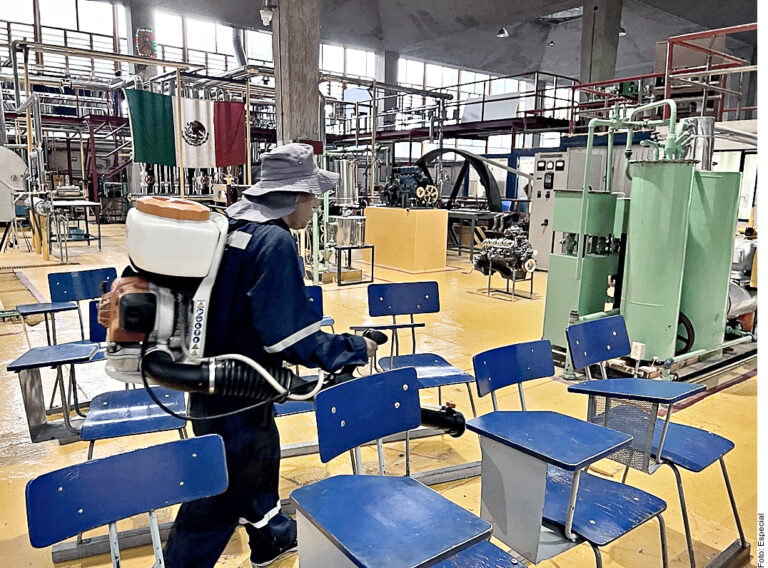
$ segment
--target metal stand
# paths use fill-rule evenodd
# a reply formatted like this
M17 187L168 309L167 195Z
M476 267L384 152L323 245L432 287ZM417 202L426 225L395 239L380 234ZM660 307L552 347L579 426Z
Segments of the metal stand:
M349 246L336 245L335 250L337 270L337 286L343 286L367 283L374 283L374 265L375 258L374 245L370 244L364 244L362 245L347 245ZM342 268L352 269L352 250L365 250L371 251L371 265L369 278L346 282L342 282ZM347 252L347 260L346 265L343 265L342 258L342 252Z
M525 277L522 279L517 279L513 270L512 278L504 278L506 281L506 290L494 288L491 287L491 283L493 272L491 269L488 274L487 293L490 297L493 293L503 294L514 297L519 297L525 299L533 299L534 293L534 272L527 273L531 277ZM528 295L523 295L516 292L516 282L530 282ZM512 283L512 289L510 292L510 280Z

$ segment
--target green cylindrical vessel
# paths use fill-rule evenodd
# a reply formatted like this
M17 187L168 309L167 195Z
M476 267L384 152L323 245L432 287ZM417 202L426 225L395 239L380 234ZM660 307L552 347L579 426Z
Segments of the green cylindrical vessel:
M694 161L641 161L632 164L631 204L628 227L628 237L622 293L621 312L625 319L630 340L646 344L646 359L665 359L674 355L675 350L688 231L688 221Z
M692 324L695 338L691 350L715 348L723 342L726 322L726 306L737 219L741 174L733 172L694 171L680 311L688 317Z

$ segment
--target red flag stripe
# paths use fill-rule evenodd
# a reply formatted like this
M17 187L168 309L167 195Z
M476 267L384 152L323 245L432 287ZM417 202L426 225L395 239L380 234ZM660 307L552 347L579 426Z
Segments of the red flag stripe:
M232 165L244 164L246 159L245 128L245 109L243 103L235 102L226 102L214 101L214 108L215 159L217 167Z

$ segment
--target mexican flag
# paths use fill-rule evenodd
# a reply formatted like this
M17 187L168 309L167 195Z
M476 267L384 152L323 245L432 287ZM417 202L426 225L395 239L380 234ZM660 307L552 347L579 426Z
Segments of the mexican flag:
M133 141L135 162L177 166L181 163L179 151L185 168L213 168L246 163L245 129L245 109L243 103L181 98L181 113L178 112L177 98L145 91L132 89L126 90ZM177 138L180 124L181 140Z

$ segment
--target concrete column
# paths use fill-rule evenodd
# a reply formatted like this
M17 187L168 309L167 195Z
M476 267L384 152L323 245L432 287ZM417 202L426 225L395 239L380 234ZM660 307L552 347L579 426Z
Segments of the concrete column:
M581 66L580 79L582 83L610 79L614 78L623 4L623 0L585 0L583 8L581 51Z
M384 51L382 59L383 75L380 79L377 73L377 80L381 80L386 83L393 84L397 84L398 80L398 67L399 53L390 51ZM385 113L397 107L397 98L392 96L396 92L389 90L385 91L387 97L392 97L384 99L381 111ZM383 126L390 126L395 124L395 115L384 114L383 119ZM377 65L377 72L379 71Z
M319 95L318 90L319 68L319 27L320 15L319 0L280 0L272 20L272 31L273 53L275 69L277 138L278 144L288 143L299 139L318 140L318 115Z
M155 30L154 13L153 8L148 4L131 0L125 3L126 12L127 42L129 54L137 55L134 42L135 38L136 30L140 28L150 28ZM130 70L131 74L139 75L145 82L158 73L157 66L153 65L144 65L130 64Z

